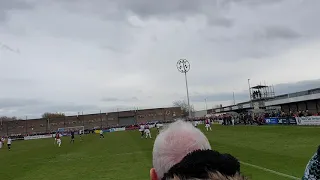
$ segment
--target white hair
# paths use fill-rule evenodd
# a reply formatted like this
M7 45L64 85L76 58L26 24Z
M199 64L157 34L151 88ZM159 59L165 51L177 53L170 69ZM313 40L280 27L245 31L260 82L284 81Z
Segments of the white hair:
M179 162L189 153L199 149L204 150L211 149L210 143L204 134L198 129L194 127L191 123L179 120L171 124L158 135L154 143L153 152L153 167L154 167L158 177L160 180L164 175L171 167Z

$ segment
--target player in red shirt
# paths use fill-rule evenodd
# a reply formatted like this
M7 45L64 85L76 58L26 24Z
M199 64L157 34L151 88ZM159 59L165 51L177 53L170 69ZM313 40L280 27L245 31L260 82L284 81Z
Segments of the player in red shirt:
M212 131L211 124L211 122L209 118L208 117L205 121L205 126L207 131L209 131L209 128L211 132Z
M147 139L149 135L149 138L153 138L151 136L150 128L149 125L146 124L144 128L144 131L145 133Z
M58 132L57 131L55 138L59 147L61 147L61 142L62 144L61 138L61 134Z

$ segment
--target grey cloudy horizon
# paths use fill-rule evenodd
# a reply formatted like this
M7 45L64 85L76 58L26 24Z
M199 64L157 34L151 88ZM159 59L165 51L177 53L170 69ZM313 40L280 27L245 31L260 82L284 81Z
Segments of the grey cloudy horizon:
M232 92L235 92L237 102L248 100L247 79L250 78L253 86L265 81L269 84L274 84L276 93L280 94L319 87L318 68L320 64L320 25L317 20L320 15L320 1L312 0L194 0L157 1L137 0L95 0L91 1L79 0L9 0L0 0L0 115L38 117L45 112L65 112L70 115L79 112L92 113L101 111L106 112L137 107L144 108L171 106L173 101L185 99L184 75L178 72L175 65L180 58L187 58L191 64L191 69L188 75L191 103L199 110L204 108L204 98L208 99L208 107L218 104L228 105L232 103Z

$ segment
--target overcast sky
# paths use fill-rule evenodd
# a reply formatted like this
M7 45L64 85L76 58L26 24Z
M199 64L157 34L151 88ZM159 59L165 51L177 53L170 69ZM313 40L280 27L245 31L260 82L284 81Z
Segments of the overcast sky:
M87 113L112 111L135 107L145 108L171 106L173 101L186 99L186 94L183 74L177 72L176 63L180 58L188 59L192 67L188 74L191 103L199 110L204 108L204 99L208 98L208 107L218 104L229 105L232 101L232 92L235 92L237 102L248 100L247 79L250 78L253 85L263 82L274 85L277 94L319 87L320 47L320 0L164 0L160 1L138 0L0 0L0 115L37 117L45 111L53 112L57 111L75 114L80 111Z

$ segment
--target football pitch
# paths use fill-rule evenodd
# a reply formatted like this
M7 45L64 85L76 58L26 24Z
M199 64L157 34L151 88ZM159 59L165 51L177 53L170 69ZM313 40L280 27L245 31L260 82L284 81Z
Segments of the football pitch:
M105 133L105 139L99 139L99 135L93 134L84 136L84 142L79 142L77 135L75 144L69 144L70 137L63 137L61 149L54 145L54 139L47 139L23 141L14 141L10 152L6 149L0 149L0 179L7 180L98 180L118 179L125 180L131 179L134 180L145 180L149 179L149 171L152 166L152 151L154 139L141 139L138 130L132 131ZM203 126L200 127L204 132L210 141L212 148L224 153L229 153L238 158L241 163L241 169L242 173L251 179L262 180L278 180L301 179L306 165L311 156L315 153L317 147L320 142L320 128L316 127L280 126L234 126L234 127L215 125L212 132L205 132ZM151 135L156 135L155 129Z

